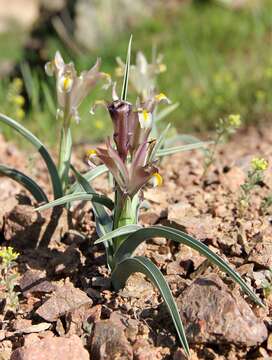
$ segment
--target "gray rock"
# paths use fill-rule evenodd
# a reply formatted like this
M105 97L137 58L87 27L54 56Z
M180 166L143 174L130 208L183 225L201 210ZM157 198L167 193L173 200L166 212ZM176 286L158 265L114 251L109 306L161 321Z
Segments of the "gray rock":
M182 293L178 299L178 304L185 328L188 339L191 343L232 343L238 346L254 346L265 341L268 335L267 330L262 320L257 318L243 298L237 295L234 296L218 275L213 273L203 277L199 277Z

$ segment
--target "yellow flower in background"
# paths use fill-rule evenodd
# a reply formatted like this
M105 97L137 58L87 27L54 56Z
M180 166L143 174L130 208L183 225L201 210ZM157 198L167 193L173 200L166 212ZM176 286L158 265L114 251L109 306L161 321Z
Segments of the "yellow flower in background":
M99 130L101 130L105 128L105 125L102 120L96 120L94 123L95 128Z
M25 117L25 111L22 109L20 108L16 110L15 113L16 117L21 120Z
M238 114L232 114L228 116L228 120L229 126L233 127L234 128L239 128L241 125L241 116Z
M263 171L267 170L268 166L268 161L267 161L263 158L256 158L258 157L251 159L251 168L252 166L253 170L258 171Z
M16 96L15 96L13 100L15 104L20 105L18 106L23 106L25 104L25 100L23 96L22 95L18 95Z

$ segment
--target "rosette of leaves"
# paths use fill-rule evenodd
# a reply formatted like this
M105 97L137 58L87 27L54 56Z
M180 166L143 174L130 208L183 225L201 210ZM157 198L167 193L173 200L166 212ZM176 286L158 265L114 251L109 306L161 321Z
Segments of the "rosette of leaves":
M114 131L112 138L107 140L106 147L100 147L92 152L92 156L100 159L104 164L94 168L87 176L83 176L73 168L80 187L85 191L85 199L92 198L96 224L97 233L99 237L95 244L104 243L106 251L108 267L111 271L111 279L113 287L118 290L124 286L127 279L132 273L139 272L147 276L158 289L166 305L174 324L179 339L188 357L190 356L189 346L178 309L164 276L154 263L146 257L134 255L136 249L142 242L157 237L162 237L190 247L197 251L227 274L240 285L244 292L258 304L262 306L262 302L244 281L239 274L208 247L184 232L170 227L158 225L147 227L140 226L138 222L139 209L143 198L143 188L150 181L159 186L162 181L157 165L157 159L165 154L176 152L182 149L161 149L165 132L157 139L149 139L152 127L152 113L155 103L164 99L153 97L148 99L135 108L127 100L127 88L129 73L131 39L130 41L128 51L125 73L121 97L119 98L113 91L113 101L107 104L107 108L112 119ZM115 197L114 202L96 193L87 179L90 175L106 169L113 175ZM81 198L84 193L74 193L38 208L37 210L42 210L52 207L62 205Z

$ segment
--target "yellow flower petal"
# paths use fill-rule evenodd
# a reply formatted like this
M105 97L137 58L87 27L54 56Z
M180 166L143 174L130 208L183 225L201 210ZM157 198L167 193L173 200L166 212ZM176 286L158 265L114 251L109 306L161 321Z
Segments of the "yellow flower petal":
M164 101L164 100L168 102L169 102L169 100L165 94L164 93L160 93L160 94L155 95L155 99L157 102Z
M91 149L87 150L87 155L91 158L96 157L97 153L98 152L94 149Z
M154 173L151 180L153 185L153 187L161 186L163 184L163 180L162 176L158 173Z

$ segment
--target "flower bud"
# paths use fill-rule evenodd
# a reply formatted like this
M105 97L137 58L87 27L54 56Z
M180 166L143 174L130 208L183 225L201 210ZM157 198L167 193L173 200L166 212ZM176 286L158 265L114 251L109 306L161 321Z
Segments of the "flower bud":
M112 119L114 128L114 135L113 135L117 150L121 159L125 160L127 156L129 145L129 136L130 138L129 130L129 126L128 122L132 111L132 105L129 103L124 101L116 100L108 105L108 110Z

